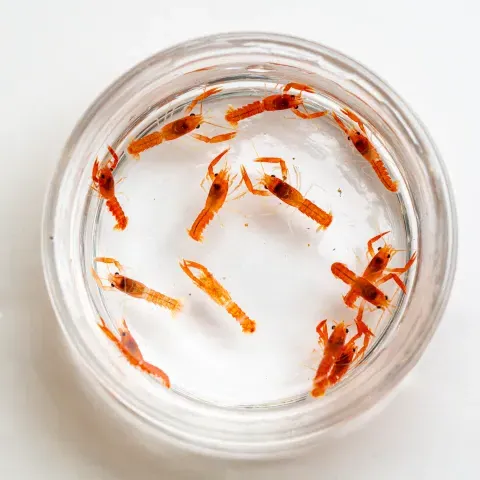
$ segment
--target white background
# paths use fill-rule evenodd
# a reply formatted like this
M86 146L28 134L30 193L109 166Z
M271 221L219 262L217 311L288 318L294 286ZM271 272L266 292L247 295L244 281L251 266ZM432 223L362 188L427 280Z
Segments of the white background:
M480 309L478 298L479 259L480 123L479 7L477 1L335 1L271 2L270 8L257 1L121 1L29 2L0 0L0 163L0 452L0 478L19 479L242 479L421 479L480 478L480 384L479 361ZM100 402L94 402L82 392L66 351L44 287L39 248L41 208L46 187L64 142L79 117L100 92L128 68L158 50L195 36L233 30L265 30L302 36L329 45L364 63L389 83L408 102L426 124L446 162L456 195L460 233L460 254L455 286L443 322L425 354L395 399L369 423L347 437L317 449L301 459L278 462L231 463L168 451L154 452L139 443L127 427L119 425Z

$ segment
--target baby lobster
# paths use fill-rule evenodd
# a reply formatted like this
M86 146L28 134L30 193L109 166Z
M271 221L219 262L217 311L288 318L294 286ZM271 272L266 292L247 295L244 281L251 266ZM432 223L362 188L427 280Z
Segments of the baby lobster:
M220 92L222 88L212 88L195 98L185 110L186 116L171 122L165 125L158 131L153 132L139 139L132 141L126 150L135 158L139 158L140 153L164 142L174 140L183 136L199 128L201 124L205 123L210 124L210 122L206 121L202 113L203 109L202 103L199 114L190 113L197 104L212 95ZM197 134L192 135L195 139L208 143L217 143L227 141L236 136L236 131L211 137Z
M212 182L206 201L205 206L194 221L191 228L188 232L189 236L193 239L201 242L203 238L202 234L205 228L222 207L227 197L229 189L237 175L230 177L230 170L227 165L217 173L214 173L214 167L229 150L228 148L215 157L209 165L207 176ZM241 184L241 182L235 187L231 193L235 192Z
M334 276L351 286L351 290L353 290L357 296L361 296L365 300L379 309L387 309L389 305L388 297L372 283L363 277L357 275L349 269L343 264L337 262L331 265L331 270ZM352 303L346 303L347 300L344 296L343 298L348 307L353 308L356 306Z
M279 163L281 168L283 180L278 178L274 175L270 175L264 174L259 183L262 184L267 191L263 190L255 189L243 165L241 167L242 178L247 188L252 194L260 196L268 196L271 194L275 196L285 203L297 209L302 213L316 222L319 226L317 230L325 229L332 223L333 217L331 213L327 213L312 202L304 197L297 189L285 182L288 172L286 164L283 159L274 157L260 157L253 161L263 163Z
M288 83L283 89L283 93L268 96L262 99L241 107L237 108L230 106L226 113L225 118L235 129L240 121L267 111L277 111L290 109L294 114L303 119L312 119L324 116L328 113L327 111L311 113L305 113L298 110L298 107L301 106L305 109L302 97L302 91L313 93L316 91L311 87L303 84L295 83ZM287 94L286 92L292 88L301 91L298 95Z
M390 280L394 280L404 293L406 293L406 286L398 276L404 273L412 266L416 259L416 254L415 252L403 268L387 268L389 262L397 251L391 245L387 244L378 248L376 255L372 245L390 231L386 231L370 239L367 244L368 254L372 257L368 265L362 275L362 277L377 286ZM344 298L346 305L354 305L358 297L358 293L352 288ZM383 272L389 272L385 276Z
M162 380L163 383L166 388L170 388L170 382L169 378L165 372L159 368L145 361L137 343L130 332L126 323L123 319L122 326L118 329L120 337L119 340L112 331L108 328L103 319L100 317L101 323L98 323L98 325L108 338L113 342L128 361L129 363L147 373Z
M198 288L202 290L214 300L219 305L223 307L240 325L244 333L253 333L256 329L256 322L250 319L232 299L228 292L214 277L204 266L196 262L187 260L183 260L180 266L184 272L188 275ZM198 277L193 274L192 268L199 270L200 274Z
M93 183L92 187L106 202L107 207L117 221L116 225L114 227L115 230L123 230L127 227L128 221L128 217L125 216L124 212L115 195L115 181L113 176L113 172L119 162L119 158L115 151L108 145L108 149L112 157L104 166L100 168L98 158L94 162L92 173L92 177Z
M362 320L363 314L363 303L355 320L357 328L357 333L345 345L345 339L348 331L343 322L334 327L332 334L328 337L326 325L326 320L321 321L316 328L319 335L319 342L323 343L324 347L324 354L314 379L312 392L311 393L313 397L323 396L327 389L339 382L347 372L354 360L359 356L363 356L370 339L373 334ZM356 354L357 347L355 342L363 336L365 336L363 345L360 351Z
M348 331L344 322L337 324L329 337L328 337L326 325L327 320L323 320L317 325L317 330L324 345L324 350L322 358L313 380L313 387L311 393L313 397L323 396L329 385L329 375L335 363L341 354L343 349Z
M347 109L342 109L342 112L355 122L358 126L360 130L353 128L347 128L334 111L332 115L335 121L352 143L356 149L370 164L378 177L387 190L394 192L398 191L398 181L393 181L377 151L367 136L365 128L362 122L354 113Z
M109 286L103 285L102 281L94 269L92 267L91 272L98 286L104 290L118 290L130 296L143 299L154 304L170 310L173 317L180 312L183 306L181 301L170 297L145 286L144 284L140 282L125 276L117 272L113 274L109 273L108 278ZM107 257L97 257L93 261L109 264L114 264L121 273L123 269L122 265L115 259Z

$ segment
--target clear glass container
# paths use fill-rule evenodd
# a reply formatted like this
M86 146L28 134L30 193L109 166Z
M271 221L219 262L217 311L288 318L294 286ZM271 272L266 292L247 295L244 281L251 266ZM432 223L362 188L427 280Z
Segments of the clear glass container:
M130 70L99 96L78 123L64 149L47 196L43 224L43 256L46 281L59 322L89 384L109 393L108 400L137 423L180 445L211 454L244 457L290 454L349 424L384 399L417 362L436 329L449 296L456 263L456 222L453 198L445 169L424 127L406 105L388 86L364 67L336 51L302 39L263 33L234 33L193 40L158 53ZM339 260L357 272L364 267L367 239L389 229L389 243L402 250L394 259L401 267L415 250L419 260L404 277L409 292L402 296L387 284L384 290L395 296L395 310L384 316L366 355L324 398L314 399L308 395L313 371L321 355L314 328L320 319L352 321L355 314L342 303L345 286L331 275L330 264ZM371 138L400 187L396 195L384 189L364 160L349 147L344 135L329 117L304 121L287 112L268 112L240 123L238 137L225 144L204 144L186 136L146 151L138 162L125 154L128 143L183 115L184 108L207 87L220 87L223 91L204 102L203 111L214 125L204 125L196 132L211 136L228 131L223 116L229 102L239 106L281 90L276 85L292 82L313 86L317 92L303 94L308 111L351 109L364 120ZM196 244L185 232L203 205L206 195L199 185L211 160L227 146L232 147L226 158L234 174L242 163L256 179L262 169L250 161L257 156L283 156L290 167L291 179L311 199L333 213L334 221L326 232L315 233L315 225L276 201L247 195L229 202L206 230L204 243ZM185 310L175 319L151 304L97 288L90 273L94 256L114 257L127 267L127 275L171 296L184 298ZM195 287L177 266L182 257L198 261L208 267L259 325L252 336L243 335L237 324ZM121 155L115 178L125 177L118 198L131 222L124 232L112 231L113 221L103 202L90 190L93 159L107 160L107 144ZM130 366L96 326L100 314L112 329L125 317L147 360L166 370L173 383L168 391L157 381ZM368 311L370 325L375 326L380 317ZM108 269L96 264L97 271L105 277Z

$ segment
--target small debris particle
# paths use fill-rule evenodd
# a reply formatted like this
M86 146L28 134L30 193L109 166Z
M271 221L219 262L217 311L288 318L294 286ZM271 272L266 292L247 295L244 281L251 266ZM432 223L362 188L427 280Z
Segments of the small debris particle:
M310 247L310 243L308 243L307 246Z
M226 277L222 277L222 280L226 280Z
M54 238L54 236L50 235L49 238L51 240L55 239Z
M191 296L191 293L187 294L190 296Z
M337 249L333 248L333 252L334 251Z
M295 159L295 157L292 157L293 162Z
M337 192L338 192L340 196L341 196L343 192L342 192L341 188L338 188Z
M247 223L245 223L244 226L247 227L250 225Z

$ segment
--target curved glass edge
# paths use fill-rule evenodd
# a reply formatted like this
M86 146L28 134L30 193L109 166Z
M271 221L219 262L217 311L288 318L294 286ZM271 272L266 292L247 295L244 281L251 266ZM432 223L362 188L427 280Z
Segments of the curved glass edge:
M434 331L446 306L453 283L456 266L457 248L457 224L455 207L450 182L443 162L425 128L415 116L410 108L380 79L366 68L332 49L294 37L272 34L246 32L233 34L223 34L201 38L172 47L149 58L130 70L102 93L86 112L74 129L68 140L56 169L45 200L42 221L42 258L47 286L58 320L63 331L67 333L61 320L63 316L69 316L69 309L63 298L58 283L58 273L56 269L56 256L54 240L50 240L51 233L55 232L55 210L64 173L70 159L70 153L93 117L100 111L110 95L130 82L138 73L161 57L171 56L179 49L189 49L207 45L211 42L228 41L236 42L240 41L278 43L299 48L307 47L318 55L320 53L338 57L334 60L354 66L356 73L371 77L377 88L379 83L394 101L398 105L410 116L415 128L425 135L427 146L432 149L434 160L438 163L444 183L441 197L445 206L445 224L449 237L444 239L444 243L453 247L446 250L448 254L442 290L444 294L437 304L436 312L432 312L431 328L417 349L413 349L409 360L404 362L402 368L398 369L394 378L390 378L390 385L384 385L385 395L392 386L400 381L419 359ZM369 402L365 400L358 403L355 414L370 408L379 400ZM72 349L77 348L73 343L69 342Z

